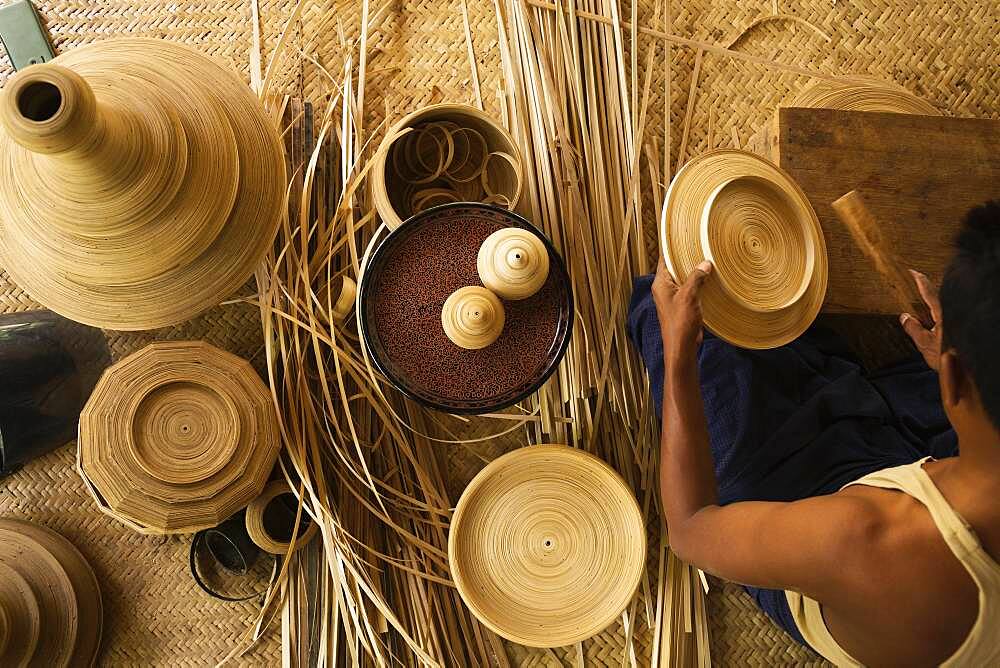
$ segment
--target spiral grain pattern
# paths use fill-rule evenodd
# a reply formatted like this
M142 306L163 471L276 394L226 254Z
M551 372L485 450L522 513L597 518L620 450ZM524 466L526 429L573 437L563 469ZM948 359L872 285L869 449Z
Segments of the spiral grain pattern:
M441 316L442 326L449 339L458 346L470 350L485 348L494 342L500 335L503 330L505 319L504 307L496 295L489 290L478 286L467 286L457 290L448 297L443 306Z
M93 570L77 549L62 536L42 526L19 520L1 519L0 525L0 665L18 668L25 666L50 666L57 668L94 665L103 629L103 609L100 591Z
M934 105L910 92L901 86L873 77L863 75L843 76L840 82L816 80L783 105L789 107L824 108L857 111L886 112L940 116L941 112Z
M107 370L81 414L78 444L80 471L102 510L144 533L190 533L213 526L232 515L262 491L280 448L276 420L268 389L248 362L202 342L165 342L150 345Z
M152 39L123 39L85 46L18 73L0 95L0 256L11 276L38 301L62 315L90 325L123 330L149 329L181 322L222 301L246 282L277 231L284 196L285 170L278 134L251 91L235 74L189 47Z
M704 325L725 341L747 348L772 348L795 339L812 323L823 301L827 280L826 246L816 215L803 192L784 171L754 154L735 150L716 150L689 161L677 175L668 189L661 226L661 247L668 270L676 280L683 281L699 262L709 258L717 269L701 290Z
M477 269L484 286L504 299L515 300L525 299L535 294L546 282L549 270L549 260L548 251L544 244L538 237L527 230L512 227L500 230L490 235L481 246L477 259Z
M470 610L489 628L513 642L534 647L568 646L598 633L619 617L633 596L645 567L646 541L643 519L632 492L614 470L595 456L563 445L539 445L518 449L491 462L469 484L458 503L449 534L449 562L457 589Z

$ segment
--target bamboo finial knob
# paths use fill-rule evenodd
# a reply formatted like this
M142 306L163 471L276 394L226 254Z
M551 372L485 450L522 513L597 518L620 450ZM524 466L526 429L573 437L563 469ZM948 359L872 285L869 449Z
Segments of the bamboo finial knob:
M443 306L441 316L443 329L450 340L460 347L471 350L485 348L494 342L502 332L505 319L504 308L497 296L487 289L477 286L470 286L459 289L450 295Z
M537 292L545 284L549 269L548 251L544 244L536 235L525 229L509 227L493 233L484 242L479 251L477 262L478 273L484 285L498 295L506 299L517 300L528 298Z

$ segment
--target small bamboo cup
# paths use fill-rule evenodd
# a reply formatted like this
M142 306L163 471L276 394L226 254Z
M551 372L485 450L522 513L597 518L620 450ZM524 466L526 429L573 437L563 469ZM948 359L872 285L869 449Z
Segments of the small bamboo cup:
M514 209L520 198L523 180L523 164L521 154L510 135L497 120L475 107L460 104L444 103L422 108L407 115L388 131L374 158L369 180L372 196L381 220L391 229L398 228L413 210L454 201L475 201L473 192L484 200ZM417 133L416 129L429 124L435 128L434 132Z

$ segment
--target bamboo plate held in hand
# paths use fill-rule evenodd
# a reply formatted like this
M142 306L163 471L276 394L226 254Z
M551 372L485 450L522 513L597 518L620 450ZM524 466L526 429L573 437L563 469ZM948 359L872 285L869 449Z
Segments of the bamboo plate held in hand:
M202 342L164 342L150 345L106 371L80 416L79 441L79 470L102 510L143 533L189 533L215 526L243 507L263 489L278 453L279 439L276 418L269 390L248 362Z
M125 330L149 329L179 323L222 301L246 283L277 231L284 202L285 168L279 134L248 87L234 74L194 49L166 41L134 38L108 41L77 48L51 61L21 70L0 93L0 259L15 281L37 301L68 318L94 326Z
M646 537L644 522L632 491L612 468L593 455L562 445L540 445L521 448L492 461L470 483L462 495L452 519L449 538L449 560L453 579L463 600L477 618L496 633L516 643L536 647L553 647L570 645L597 634L619 617L634 595L645 567Z
M814 321L825 296L827 273L825 241L816 215L804 193L785 171L752 153L735 150L718 150L703 154L685 165L668 188L660 229L661 247L667 268L676 281L682 282L700 261L711 259L716 269L701 289L704 325L719 337L740 347L757 349L777 347L797 338Z

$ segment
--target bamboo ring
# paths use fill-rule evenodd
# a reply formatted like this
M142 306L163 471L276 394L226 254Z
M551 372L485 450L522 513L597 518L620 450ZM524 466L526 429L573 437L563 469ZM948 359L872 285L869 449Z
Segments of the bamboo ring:
M332 314L335 319L339 321L343 321L354 307L357 293L357 286L355 281L348 276L342 274L339 278L335 279L334 284L336 286L339 280L339 286L332 289L331 296L335 293L336 299L332 306Z
M276 233L284 203L285 167L279 135L253 94L236 75L193 49L166 41L136 38L108 41L77 48L47 63L26 68L13 77L0 98L0 258L16 282L41 303L64 316L94 326L126 330L148 329L175 324L219 303L246 282Z
M526 230L519 228L510 227L499 230L488 236L480 248L477 259L477 269L484 286L504 299L513 300L525 299L535 294L546 282L549 270L549 259L548 252L544 244L537 236Z
M443 329L450 340L458 346L470 350L485 348L494 342L500 335L504 326L505 314L503 306L495 294L485 288L477 286L467 286L457 290L448 297L442 308L441 320Z
M277 555L284 555L289 552L294 526L294 519L299 503L293 492L285 482L280 480L269 483L264 491L248 505L246 513L246 529L252 541L265 552ZM315 522L310 522L304 531L300 531L291 552L297 551L310 542L319 529ZM294 504L286 504L285 496L290 496ZM302 519L309 519L304 509L301 514Z
M6 648L0 648L0 658L5 666L94 666L103 628L103 608L98 584L92 569L77 549L62 536L42 526L23 521L0 519L0 604L10 629Z
M482 166L480 174L481 183L488 198L498 195L503 195L510 201L517 201L520 196L522 185L517 159L511 154L500 151L495 151L488 154ZM509 169L491 169L490 165L496 162L494 158L507 162Z
M597 634L619 617L632 599L645 569L646 527L632 491L610 466L588 453L561 445L541 445L519 448L491 462L469 484L457 504L449 533L449 564L459 594L475 616L490 629L512 642L534 647L569 646Z
M940 116L941 112L935 106L899 85L866 75L843 76L840 82L818 80L802 89L796 96L782 106L793 107L822 108L861 111L902 113Z
M672 181L667 193L660 233L665 264L676 281L683 281L699 262L710 258L718 269L702 288L701 297L705 326L722 339L744 348L769 348L782 345L798 337L815 319L824 298L827 280L827 262L824 238L817 217L804 193L785 171L751 153L734 150L714 150L687 163Z
M80 472L102 510L140 532L157 534L190 533L215 526L251 501L263 488L277 456L279 445L278 429L270 392L249 362L202 342L163 342L150 345L106 370L81 414L78 443Z

